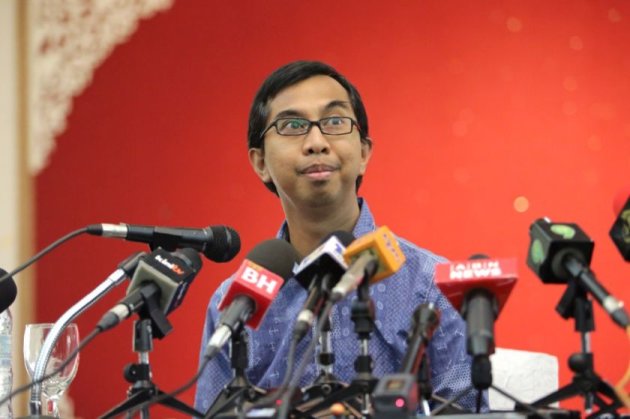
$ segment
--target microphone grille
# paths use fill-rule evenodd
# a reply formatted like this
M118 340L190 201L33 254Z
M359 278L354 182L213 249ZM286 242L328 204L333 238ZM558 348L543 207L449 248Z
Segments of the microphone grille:
M241 247L240 235L232 228L227 226L210 226L210 238L203 252L204 255L209 259L216 262L226 262L232 260L237 255Z
M15 301L17 294L17 287L13 278L12 277L8 277L0 283L0 312L2 312L6 309ZM8 273L1 268L0 269L0 277L2 277Z
M471 255L468 259L470 260L483 259L490 259L490 257L488 255L480 253L479 253Z
M285 240L279 239L271 239L262 242L253 248L248 254L246 258L251 261L280 276L285 280L290 279L293 275L293 268L299 259L297 252L293 246Z

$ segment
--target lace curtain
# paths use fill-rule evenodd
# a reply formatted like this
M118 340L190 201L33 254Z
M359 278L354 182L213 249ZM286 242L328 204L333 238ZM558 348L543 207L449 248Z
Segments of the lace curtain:
M111 53L117 45L127 40L137 28L140 20L152 17L156 13L169 8L174 0L32 0L28 2L28 20L27 24L29 83L29 169L32 174L36 174L45 167L55 146L55 138L66 128L66 119L72 108L73 98L82 92L91 81L93 72Z

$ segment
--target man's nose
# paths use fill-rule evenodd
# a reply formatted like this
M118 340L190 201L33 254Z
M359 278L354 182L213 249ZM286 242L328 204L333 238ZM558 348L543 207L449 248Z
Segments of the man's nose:
M305 154L310 154L329 153L329 144L327 138L323 135L319 126L313 123L309 132L305 136L303 142L303 150Z

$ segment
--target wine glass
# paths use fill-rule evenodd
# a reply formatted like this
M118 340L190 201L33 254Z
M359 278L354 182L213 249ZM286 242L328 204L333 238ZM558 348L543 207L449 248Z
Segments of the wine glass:
M43 382L42 387L42 392L47 399L47 413L59 418L58 401L77 373L79 361L78 353L59 373ZM26 324L23 349L25 365L29 375L32 380L36 363L45 340L53 327L52 323L40 323L36 324ZM57 369L79 345L79 334L77 325L73 323L66 327L58 338L46 367L46 375Z

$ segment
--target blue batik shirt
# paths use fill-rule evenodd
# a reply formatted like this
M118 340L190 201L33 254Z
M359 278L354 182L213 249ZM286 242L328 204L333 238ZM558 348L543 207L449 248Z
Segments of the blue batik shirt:
M437 395L449 399L471 385L470 376L471 359L466 353L465 322L434 283L434 266L446 260L399 237L397 237L400 247L406 257L406 262L397 273L370 286L370 294L375 306L375 328L369 343L369 350L374 362L373 375L378 377L399 371L405 354L413 311L422 303L433 302L441 311L440 323L433 336L427 351L431 368L431 383ZM247 329L249 336L249 367L245 373L252 384L265 389L278 387L283 380L287 367L287 359L294 323L306 297L306 290L293 278L286 282L269 308L258 330ZM331 313L332 345L335 361L332 373L342 381L349 382L355 377L354 362L360 350L351 315L351 305L357 294L353 293L335 305ZM206 366L197 384L195 407L205 413L222 389L233 377L227 347ZM202 339L200 360L220 316L217 306L230 286L231 278L222 283L210 300ZM366 202L359 198L361 212L352 235L359 237L374 231L377 227ZM309 386L319 373L315 355L300 380L300 386ZM471 391L457 403L471 409L475 406L476 392ZM301 360L312 335L308 334L298 346L297 363ZM279 238L288 238L286 221L278 233Z

